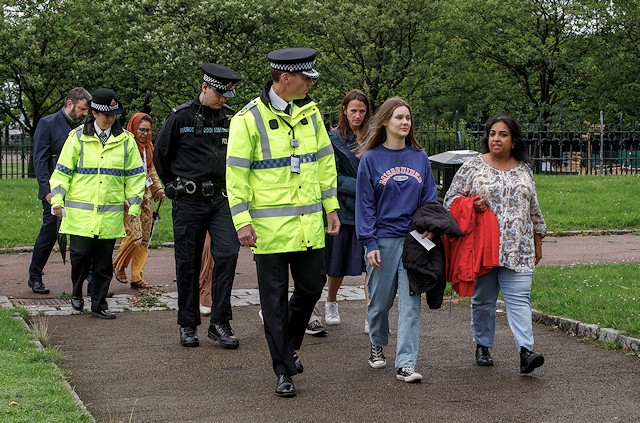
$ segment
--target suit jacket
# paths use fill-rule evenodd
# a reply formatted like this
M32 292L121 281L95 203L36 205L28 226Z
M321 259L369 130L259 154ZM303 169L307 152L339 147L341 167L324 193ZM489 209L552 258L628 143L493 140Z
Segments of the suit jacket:
M64 111L63 107L57 112L42 118L38 123L34 134L33 145L33 156L34 170L39 184L38 198L44 200L46 195L51 192L49 180L54 169L63 146L70 132L75 126L71 124Z

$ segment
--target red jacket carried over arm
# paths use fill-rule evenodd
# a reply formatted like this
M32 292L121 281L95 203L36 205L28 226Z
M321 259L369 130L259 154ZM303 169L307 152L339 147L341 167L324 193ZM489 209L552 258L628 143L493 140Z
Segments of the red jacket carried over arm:
M450 210L451 215L455 218L463 234L461 237L451 237L447 235L443 236L446 261L446 279L452 283L452 289L462 296L472 296L474 291L474 285L477 277L487 273L499 264L500 242L500 232L497 219L491 210L476 214L473 203L475 196L457 198L452 204Z

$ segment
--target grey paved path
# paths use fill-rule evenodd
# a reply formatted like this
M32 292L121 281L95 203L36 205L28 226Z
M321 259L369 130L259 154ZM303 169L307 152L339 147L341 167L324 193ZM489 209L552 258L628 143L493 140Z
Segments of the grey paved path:
M408 385L394 379L395 336L390 336L390 344L385 350L389 363L387 369L373 370L367 365L368 338L362 331L365 314L360 278L348 278L340 292L340 308L343 324L331 328L326 338L307 337L300 352L306 371L294 379L299 396L287 400L274 397L275 382L258 313L254 264L246 249L241 252L234 292L234 328L242 345L236 351L224 350L206 338L206 323L199 328L201 347L188 349L179 345L175 310L175 291L172 249L152 250L145 278L162 290L160 311L130 312L135 291L114 281L111 287L116 293L110 307L121 311L115 321L104 321L70 311L67 302L56 298L70 289L69 264L64 267L56 255L45 270L45 282L52 291L49 296L38 296L27 289L25 276L30 254L0 255L0 306L24 305L48 325L51 343L61 349L61 365L78 395L97 421L168 422L305 421L313 422L392 421L455 422L480 421L585 422L640 421L640 359L636 355L601 349L590 341L544 325L535 324L536 349L545 354L546 364L529 376L520 376L513 338L504 317L500 316L493 355L497 365L484 369L474 365L468 306L448 303L441 310L423 310L420 352L417 368L426 378L421 385ZM630 235L592 237L549 238L544 241L542 266L581 263L640 261L640 237ZM392 328L396 330L394 307Z
M175 311L120 313L115 321L103 321L85 316L45 316L52 344L60 348L62 355L61 366L70 376L69 382L98 421L168 422L568 422L640 422L640 358L620 351L604 350L591 343L545 326L535 324L536 348L545 354L546 364L528 376L519 375L518 358L505 317L499 318L494 355L495 367L481 368L474 364L474 347L469 334L469 306L455 305L438 310L423 310L419 360L416 367L425 377L423 384L411 385L396 380L393 368L395 336L390 336L390 344L385 350L389 364L386 369L374 370L367 365L369 339L363 332L365 305L363 300L341 302L342 325L330 328L327 338L306 337L300 355L305 367L304 373L293 378L299 395L291 400L274 397L275 377L271 369L263 329L257 316L258 306L235 307L233 325L241 344L239 350L225 350L206 338L206 324L199 328L200 348L184 348L179 345ZM396 332L394 307L392 329Z

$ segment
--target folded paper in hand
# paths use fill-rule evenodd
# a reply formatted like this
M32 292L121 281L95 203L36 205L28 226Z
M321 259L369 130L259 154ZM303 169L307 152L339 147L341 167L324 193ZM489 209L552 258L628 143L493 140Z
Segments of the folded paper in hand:
M409 233L428 251L430 250L434 247L436 246L432 241L427 238L422 238L422 234L415 230L414 230Z

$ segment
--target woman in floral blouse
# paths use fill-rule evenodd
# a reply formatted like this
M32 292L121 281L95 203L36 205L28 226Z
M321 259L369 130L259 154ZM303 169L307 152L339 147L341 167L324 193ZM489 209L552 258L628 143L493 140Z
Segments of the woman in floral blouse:
M449 210L456 197L478 196L473 205L476 213L482 213L488 208L496 215L500 231L500 252L499 265L490 272L477 278L472 299L472 333L476 346L476 363L482 366L492 366L493 362L489 350L493 347L496 321L496 304L500 290L505 302L508 321L520 355L520 373L529 373L544 363L544 357L532 350L534 345L530 296L534 268L542 256L542 240L546 232L546 225L539 206L533 174L526 152L521 129L515 120L507 116L492 117L487 123L481 143L485 153L464 162L455 176L444 200L444 206Z

